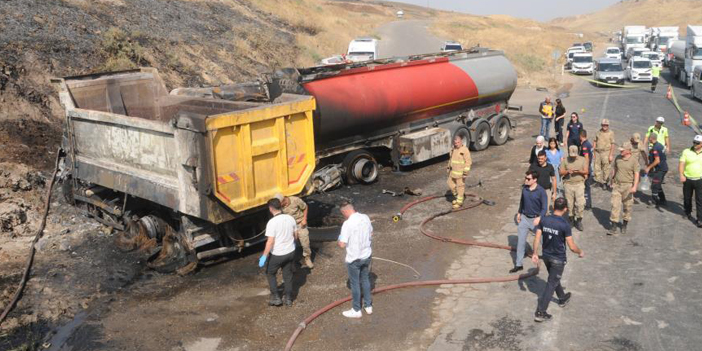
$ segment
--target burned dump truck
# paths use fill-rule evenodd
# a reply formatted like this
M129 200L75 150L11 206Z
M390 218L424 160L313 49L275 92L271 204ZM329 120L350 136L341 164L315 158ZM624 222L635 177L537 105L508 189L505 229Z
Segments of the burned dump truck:
M66 110L63 147L67 155L62 164L61 177L66 198L94 219L120 230L116 242L124 250L153 246L161 248L149 259L149 266L160 271L171 271L197 261L239 249L265 239L262 235L267 217L260 209L277 191L289 195L302 193L315 168L312 113L316 105L313 97L289 94L278 95L274 103L237 101L170 95L156 70L145 68L139 70L72 77L55 80L60 92L60 99ZM243 89L245 98L259 95ZM261 83L261 93L268 87Z
M388 156L395 168L416 164L449 153L453 136L459 136L475 151L507 142L514 121L507 115L508 101L516 87L517 73L502 52L476 47L469 50L282 71L267 75L254 82L203 88L178 88L169 93L155 68L55 79L66 112L63 145L66 155L60 172L66 198L94 219L119 230L116 243L123 250L154 248L148 266L163 272L192 268L199 262L264 241L263 233L268 214L263 205L276 193L302 195L329 190L342 183L373 183L379 176L378 158Z

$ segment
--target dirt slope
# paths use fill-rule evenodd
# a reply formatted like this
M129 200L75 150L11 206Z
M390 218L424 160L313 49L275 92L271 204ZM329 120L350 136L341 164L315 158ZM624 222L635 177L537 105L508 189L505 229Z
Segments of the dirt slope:
M608 32L620 30L626 25L665 26L680 26L682 35L687 24L702 24L702 1L698 0L628 0L622 1L600 11L588 14L572 17L554 19L550 24L562 27L572 31L597 32Z
M524 19L519 19L504 15L478 16L455 13L440 13L432 29L437 36L458 41L467 47L476 45L503 50L518 71L519 81L519 86L546 87L554 87L560 85L560 64L562 64L562 55L555 60L552 55L555 50L561 53L574 42L583 40L566 30L552 25ZM584 39L596 41L596 36L591 35Z

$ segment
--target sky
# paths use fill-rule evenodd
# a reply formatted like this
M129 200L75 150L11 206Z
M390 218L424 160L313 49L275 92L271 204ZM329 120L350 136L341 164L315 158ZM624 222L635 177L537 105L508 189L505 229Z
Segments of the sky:
M580 0L396 0L396 1L423 6L427 6L438 9L464 12L477 15L483 15L502 14L517 17L528 18L543 21L547 21L557 17L562 17L588 13L597 11L620 1L621 0L588 0L584 1Z

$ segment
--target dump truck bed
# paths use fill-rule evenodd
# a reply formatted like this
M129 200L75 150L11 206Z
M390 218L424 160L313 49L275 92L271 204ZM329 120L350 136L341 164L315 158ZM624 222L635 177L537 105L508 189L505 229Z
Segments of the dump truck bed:
M315 167L312 113L316 105L313 97L285 93L273 103L238 102L170 95L155 69L142 68L138 70L66 78L54 81L59 84L61 100L66 109L64 146L68 154L68 166L76 179L154 202L179 212L216 223L227 221L262 205L277 192L289 195L301 193Z

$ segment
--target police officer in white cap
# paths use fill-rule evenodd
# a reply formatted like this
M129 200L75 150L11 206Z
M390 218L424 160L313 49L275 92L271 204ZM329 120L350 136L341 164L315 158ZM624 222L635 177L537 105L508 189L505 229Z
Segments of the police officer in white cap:
M665 152L671 154L672 147L670 143L668 129L663 125L665 122L665 118L661 116L656 118L656 122L654 126L649 127L645 136L645 140L648 141L651 133L656 133L658 138L659 143L663 144ZM647 151L654 145L647 143L648 147Z

